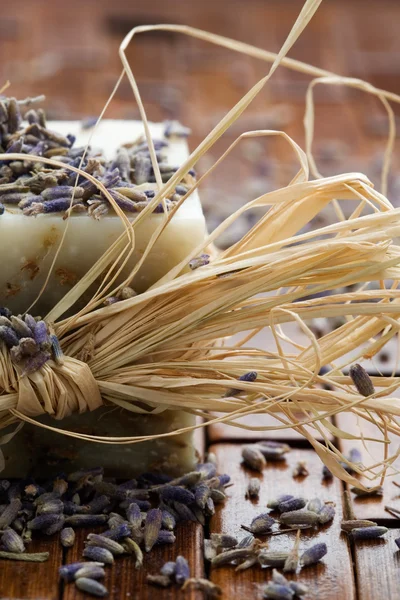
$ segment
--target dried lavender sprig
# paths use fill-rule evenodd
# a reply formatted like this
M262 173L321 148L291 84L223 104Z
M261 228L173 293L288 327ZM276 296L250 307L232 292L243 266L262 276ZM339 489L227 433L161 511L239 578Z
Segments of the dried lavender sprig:
M367 397L375 393L375 389L371 379L367 372L360 364L356 363L349 368L349 374L358 392L363 396Z

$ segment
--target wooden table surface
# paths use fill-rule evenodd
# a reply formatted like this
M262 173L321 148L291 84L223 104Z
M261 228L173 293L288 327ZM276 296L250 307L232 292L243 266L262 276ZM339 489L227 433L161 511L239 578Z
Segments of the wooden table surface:
M227 35L277 52L303 3L298 0L247 0L228 0L200 2L149 0L140 4L117 0L60 1L18 0L3 4L0 28L0 80L11 79L10 93L20 97L46 92L51 118L82 118L100 113L120 70L116 49L123 36L133 25L154 22L185 23ZM388 479L383 497L352 501L357 517L375 519L391 528L384 541L350 544L345 535L340 533L341 495L344 487L340 481L322 482L320 460L294 432L275 431L270 437L289 441L292 450L285 465L269 464L263 473L260 500L255 503L245 499L246 482L252 474L240 465L241 443L263 435L219 425L209 428L206 439L198 441L218 456L219 470L234 476L225 505L219 507L207 527L207 532L240 531L240 525L264 509L268 497L294 492L335 501L337 514L333 523L315 532L302 534L301 543L305 548L316 539L327 542L328 554L319 565L304 570L298 578L310 586L307 600L400 599L400 557L393 540L400 535L400 522L384 510L385 503L400 506L399 490ZM179 118L193 128L195 144L267 69L264 64L170 34L150 34L137 40L129 52L150 119ZM400 4L393 0L333 0L325 2L289 55L347 76L361 77L400 94L399 32ZM361 92L339 88L317 89L317 128L315 150L324 175L346 170L364 170L378 183L380 163L387 129L379 104ZM222 587L225 598L262 598L262 585L270 579L271 571L252 568L239 574L231 567L211 570L203 561L201 525L179 525L176 545L157 548L145 561L144 570L136 571L128 558L118 560L114 568L107 570L106 584L110 591L110 600L158 598L164 600L185 597L181 591L156 589L144 583L146 573L157 573L161 564L181 554L188 558L193 576L207 577ZM267 143L247 142L210 178L201 193L211 229L236 206L274 185L283 185L292 178L297 166L283 142L271 140ZM310 78L280 68L263 93L217 146L205 158L199 170L208 166L243 130L263 128L282 128L303 145L304 94ZM63 551L57 539L35 539L31 551L50 550L50 561L41 565L2 561L0 568L0 599L34 600L82 600L85 596L72 585L59 584L58 567L81 556L85 531L80 532L75 548ZM117 118L138 118L129 87L125 81L106 115ZM398 205L400 182L396 157L389 185L389 198ZM311 475L301 480L293 480L291 471L298 459L306 461ZM293 534L272 539L271 548L288 548L293 542ZM202 598L199 592L186 592L187 598ZM338 419L355 428L346 414ZM348 441L342 445L345 452L354 444ZM241 232L220 242L227 244ZM264 425L274 424L266 418Z

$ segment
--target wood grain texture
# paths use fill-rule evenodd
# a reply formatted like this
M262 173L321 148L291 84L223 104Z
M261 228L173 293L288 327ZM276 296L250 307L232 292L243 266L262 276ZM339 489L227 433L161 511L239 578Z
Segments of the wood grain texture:
M393 540L400 537L400 529L391 529L383 539L358 542L354 549L357 584L360 600L398 599L400 595L399 591L400 587L400 552Z
M383 484L383 496L365 497L361 498L351 493L354 512L357 518L364 519L382 519L396 521L395 517L384 509L385 505L393 506L400 510L400 489L393 484L393 480L400 483L400 478L388 469L388 475ZM364 443L358 440L340 440L339 445L344 455L348 455L351 448L358 448L361 453L364 462L366 465L377 463L384 458L384 449L382 443L365 440ZM351 414L343 414L336 417L338 426L343 428L359 436L359 430L355 416ZM380 431L372 424L363 421L363 436L381 439L382 435ZM398 449L398 441L393 436L393 440L390 446L390 452L393 453ZM379 485L379 479L373 481L369 481L365 478L360 478L367 486ZM400 461L399 459L392 465L396 469L400 469Z
M40 537L38 535L26 548L26 552L43 552L47 551L50 553L49 560L43 563L18 562L9 560L2 560L0 567L0 597L2 600L6 599L31 600L59 600L59 582L58 569L62 562L63 551L57 535L49 537L44 536Z
M182 555L188 560L192 577L204 577L204 565L202 553L203 541L203 531L200 525L192 523L178 524L176 532L177 539L175 544L154 547L150 554L144 556L143 569L135 570L135 560L131 555L116 559L113 567L106 567L106 576L104 584L109 591L109 600L133 599L138 600L151 600L155 597L161 600L172 600L176 598L180 589L176 586L165 589L149 585L146 581L146 574L159 574L160 569L166 561L175 560L178 555ZM90 531L82 529L78 533L75 545L67 552L66 564L81 560L84 547L84 541ZM62 600L86 600L88 596L77 589L75 584L65 584ZM187 592L185 596L190 600L200 600L201 596L198 592L192 590Z
M355 600L355 590L350 553L347 538L340 532L342 484L336 480L328 484L321 482L321 464L315 452L301 449L292 450L288 455L287 465L270 462L260 476L262 480L260 497L258 503L244 499L248 480L257 474L241 466L241 446L234 444L215 444L210 449L217 454L219 470L231 474L234 485L228 489L228 499L224 505L219 507L210 524L210 532L228 532L242 536L246 534L240 528L241 524L249 524L253 517L265 511L267 500L288 493L309 498L317 496L336 503L336 515L332 523L310 532L304 531L301 536L300 548L304 549L318 542L326 542L329 552L318 565L304 569L297 579L309 585L308 600L319 599ZM240 573L234 573L234 567L225 567L211 570L210 579L222 587L226 598L235 598L262 597L262 589L271 577L271 569L263 570L257 566ZM271 550L287 550L292 547L295 537L294 533L269 538L269 546ZM300 459L306 461L310 475L301 479L292 479L291 470Z

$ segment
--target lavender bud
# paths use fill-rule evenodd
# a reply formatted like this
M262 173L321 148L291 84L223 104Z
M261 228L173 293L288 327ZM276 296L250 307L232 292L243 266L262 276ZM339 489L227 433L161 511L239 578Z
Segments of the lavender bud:
M75 514L66 518L65 523L73 527L91 527L101 525L106 523L108 519L107 515L101 514L97 515Z
M217 533L211 533L211 540L213 544L216 548L231 548L237 546L238 542L235 536L227 534Z
M234 561L247 559L251 557L255 553L251 547L247 547L245 548L237 548L223 552L214 557L211 562L212 566L217 567L223 566L231 563Z
M51 347L53 358L58 365L60 365L64 364L64 356L58 339L56 335L52 334L48 337L50 337Z
M335 510L333 506L329 504L326 504L321 510L318 514L319 522L320 524L324 524L329 522L332 521L335 515Z
M372 381L370 377L366 371L361 365L356 363L350 367L349 374L358 392L365 397L367 397L375 393L375 390Z
M215 514L215 509L213 500L211 497L207 499L205 511L207 515L212 516Z
M87 558L93 561L100 562L107 564L113 564L114 560L113 554L105 548L97 546L86 546L83 552L83 557Z
M31 338L33 333L23 320L18 317L14 316L11 316L11 320L12 326L16 334L21 338Z
M161 528L162 516L161 510L157 509L151 509L147 514L144 529L144 535L145 551L149 553L156 542Z
M15 98L10 98L8 102L8 122L7 120L8 128L8 132L11 134L17 132L20 126L22 119L20 111L19 106Z
M398 548L400 549L400 538L397 538L394 540Z
M286 459L285 455L290 451L290 446L284 443L278 442L267 441L263 441L256 444L256 446L264 456L268 460L284 460Z
M26 337L28 338L21 338L19 344L18 348L20 351L22 356L26 357L28 356L32 356L36 353L38 352L38 347L35 341L30 337Z
M173 501L173 507L179 516L180 519L184 521L186 520L188 521L197 522L197 519L193 512L189 507L184 504L175 501L174 503ZM206 509L208 506L209 501L213 502L211 498L209 498L207 502Z
M183 585L188 578L189 580L190 574L190 570L188 562L183 556L179 555L176 559L175 568L175 580L178 585Z
M111 553L116 556L125 552L124 548L116 541L106 536L100 535L101 534L90 533L87 538L88 542L86 543L90 546L95 546L107 549Z
M29 521L27 525L28 529L33 530L43 530L48 528L56 523L58 523L64 518L59 514L43 514L36 517L30 521Z
M59 576L67 582L70 582L74 580L76 574L79 570L83 568L96 567L104 567L104 563L100 562L76 562L68 565L64 565L59 568Z
M299 582L294 581L290 582L289 583L290 588L294 591L295 596L301 597L308 593L309 587L306 585Z
M96 580L84 577L81 577L75 581L76 587L82 591L86 592L94 596L100 597L104 597L108 595L108 591L106 587Z
M75 534L74 530L70 527L69 527L62 529L60 536L60 540L63 547L71 547L74 545L75 539Z
M263 597L267 599L274 600L292 600L295 594L289 585L282 585L271 582L265 587Z
M64 505L61 500L55 499L56 500L51 500L42 503L38 505L37 510L37 515L46 514L59 514L63 513L64 509Z
M175 543L176 539L176 537L173 532L170 531L160 530L156 541L157 544L171 544Z
M264 548L259 551L258 557L258 561L261 566L271 566L280 568L284 566L286 561L289 556L289 552L275 551L270 551Z
M267 503L267 507L273 509L277 509L280 504L294 498L294 496L290 495L282 495L277 498L278 499L272 500L271 500Z
M354 519L352 520L342 521L341 523L341 527L342 531L344 531L348 533L352 531L354 529L370 527L373 527L377 525L377 523L369 520L360 520Z
M1 514L0 519L0 530L7 528L14 520L17 517L18 513L21 509L22 504L20 498L14 498Z
M387 533L388 529L382 526L373 526L369 527L356 528L351 530L351 534L354 540L373 539L379 538Z
M14 331L14 330L9 327L5 326L0 326L0 340L1 340L5 343L8 348L11 348L18 345L19 341L17 336Z
M208 480L216 476L216 472L217 472L215 464L210 462L205 462L207 463L199 463L196 467L196 471L200 473L201 475L201 479L204 480Z
M48 341L48 332L46 323L42 320L38 320L40 321L35 322L35 327L33 332L35 341L39 345L44 343Z
M25 551L25 547L24 542L20 535L12 529L6 529L1 536L1 542L4 550L15 553L21 553Z
M208 579L198 578L191 578L186 581L182 589L186 589L188 586L192 585L196 589L203 592L205 598L209 600L214 600L218 598L222 595L222 591L221 587L215 584Z
M306 501L302 498L297 498L295 497L288 500L282 502L278 504L278 510L282 513L290 512L304 508L306 504Z
M126 510L126 514L128 522L134 527L132 528L139 528L141 527L142 519L141 512L140 508L137 503L130 503L127 509Z
M79 579L85 577L85 578L96 579L105 578L105 569L99 566L94 566L87 562L88 567L84 562L85 565L76 571L74 578Z
M301 566L307 566L315 564L321 560L321 558L327 554L327 547L325 543L317 543L311 547L302 554L300 558L300 562Z
M127 552L135 555L136 558L135 567L137 569L141 568L143 564L143 554L137 542L131 538L128 537L124 539L123 545L126 551Z
M172 561L167 561L162 567L160 571L161 575L170 577L174 576L176 568L176 563Z
M325 504L320 498L316 497L307 502L306 509L306 510L318 513L325 507Z
M261 472L266 465L266 460L262 453L254 446L248 445L243 447L242 452L242 456L244 464L248 467L254 470Z
M349 453L349 459L352 463L359 464L357 463L362 463L362 456L360 450L357 448L352 448Z
M244 548L250 546L254 543L255 539L253 535L247 535L241 539L237 546L239 548Z
M297 525L317 525L319 522L319 516L314 512L306 510L297 510L281 514L279 518L280 522L290 526Z
M246 373L238 378L238 381L254 382L256 380L257 376L257 372L254 371ZM227 391L225 395L226 397L230 396L234 396L238 394L243 392L243 390L237 389L231 389Z
M324 465L322 471L322 476L324 480L329 480L333 479L333 475L326 465Z
M251 478L248 484L246 494L246 498L257 498L259 497L260 487L260 480L257 478Z
M151 165L151 160L143 154L140 153L136 154L133 164L135 183L139 185L148 182L150 178L152 168Z
M105 495L96 496L91 502L81 507L80 512L88 514L101 514L110 504L110 499Z
M46 201L53 200L61 198L68 198L69 200L73 197L76 198L80 198L83 196L84 192L83 188L79 187L67 186L57 186L53 187L49 187L43 190L41 193L42 198Z
M189 269L194 270L202 266L208 265L210 262L210 255L206 254L202 254L198 257L196 257L190 260L188 264L189 264Z
M162 514L162 527L167 530L172 531L175 529L176 525L176 521L174 517L169 511L163 509Z
M114 540L119 541L131 535L131 530L129 526L126 522L124 522L102 533L102 535Z
M373 496L383 496L383 488L380 486L377 487L364 489L363 489L355 487L350 488L350 491L354 493L356 495L360 497Z
M160 494L161 498L165 501L176 501L185 504L190 504L195 501L195 497L193 493L186 489L176 486L166 486L160 490Z
M250 526L248 527L242 525L242 529L243 528L250 532L254 534L261 534L267 533L275 522L275 520L268 515L270 514L264 513L255 517L251 522Z

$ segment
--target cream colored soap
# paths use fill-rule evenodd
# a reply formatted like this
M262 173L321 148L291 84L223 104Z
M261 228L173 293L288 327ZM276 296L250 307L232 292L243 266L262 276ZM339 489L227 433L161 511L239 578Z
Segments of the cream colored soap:
M0 218L0 244L3 258L0 273L0 305L8 306L15 314L26 310L40 290L67 224L68 231L46 290L31 312L44 316L63 296L79 278L83 276L124 229L118 216L111 214L98 221L86 215L77 214L64 221L60 214L50 215L26 216L16 207L9 207ZM29 472L39 477L58 472L103 465L107 473L122 477L131 476L149 470L160 469L175 473L191 470L197 459L191 433L133 445L107 445L82 441L27 424L8 444L2 447L6 466L2 476L24 476ZM139 292L146 289L186 256L190 250L202 241L206 233L205 221L198 195L195 191L177 212L146 260L132 285ZM55 421L49 417L40 418L42 422L60 428L103 436L128 436L164 433L193 425L194 417L181 411L167 411L156 416L143 416L116 408L105 407L83 415L75 415L61 421ZM101 147L109 159L115 156L116 149L123 143L135 140L144 130L139 122L106 120L101 123L92 141L92 147ZM163 214L154 214L136 229L136 247L129 266L134 265L142 254L151 236L163 219ZM91 131L83 131L79 122L49 122L49 128L64 134L71 133L77 136L76 146L86 144ZM168 163L178 166L189 156L186 139L172 138L168 151ZM152 137L162 137L163 124L151 124Z
M18 207L6 205L6 211L0 218L0 241L3 257L0 273L0 305L10 306L15 313L24 312L40 292L66 228L67 232L45 292L33 311L44 316L96 262L124 230L124 225L119 217L113 212L99 220L82 213L73 213L68 220L63 220L61 214L41 214L34 217L24 215ZM205 236L205 221L198 195L195 191L179 209L158 240L133 282L136 291L141 292L148 288L185 257ZM144 131L141 122L107 120L102 122L93 137L92 146L102 148L108 158L115 156L116 150L123 143L135 140ZM163 214L153 214L135 230L135 250L125 272L137 262L142 255L151 236L164 219ZM80 122L49 122L49 128L64 134L71 133L77 136L76 146L85 145L89 138L89 132L82 130ZM173 137L167 150L169 164L178 166L188 157L188 151L186 139ZM162 138L163 124L151 124L152 137ZM135 215L129 214L129 218L134 219Z

